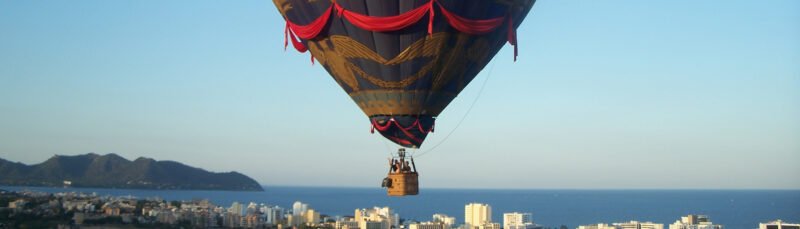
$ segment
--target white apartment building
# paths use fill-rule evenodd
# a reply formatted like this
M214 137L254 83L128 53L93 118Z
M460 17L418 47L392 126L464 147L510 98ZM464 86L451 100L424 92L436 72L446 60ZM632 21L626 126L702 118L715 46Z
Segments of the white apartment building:
M687 215L689 216L684 216L679 220L669 225L669 229L723 229L723 225L714 225L709 219L708 215Z
M228 212L241 216L244 215L245 211L245 206L242 204L238 202L233 202L231 207L228 210Z
M309 209L299 214L295 214L287 216L287 223L289 226L308 225L313 225L318 224L320 220L320 213L312 209Z
M344 218L346 219L341 219L336 221L335 225L335 229L357 229L359 226L357 221L356 221L352 218Z
M796 223L788 223L781 221L783 220L778 219L778 220L766 223L759 223L759 229L800 229L800 224Z
M419 223L409 224L408 229L445 229L445 224L441 222L421 222L423 223Z
M298 215L288 215L287 217L286 224L291 227L294 227L299 225L302 224L302 217L301 217Z
M388 207L374 207L371 209L355 209L355 221L359 223L359 228L363 229L367 227L375 227L379 226L382 227L386 226L387 229L393 226L396 228L399 228L399 215L395 213Z
M295 215L299 215L309 209L309 205L307 204L305 204L299 201L296 201L293 205L292 214Z
M257 211L259 207L257 203L253 202L250 202L247 207L246 207L244 212L243 215L248 215L253 214Z
M260 211L265 215L265 222L268 224L275 224L277 220L283 219L283 209L278 206L270 206L264 205L266 206L262 206L259 210Z
M476 203L470 203L465 206L465 226L470 227L479 227L487 223L491 223L491 206L486 204Z
M319 212L312 209L309 209L301 213L301 217L303 218L304 223L314 225L319 223L320 221L320 214Z
M433 222L440 222L444 224L444 228L447 229L449 229L453 227L454 224L455 226L455 219L454 217L450 217L446 215L442 214L434 214L433 217Z
M512 213L504 213L503 222L503 229L526 229L535 227L532 221L532 213L524 213L514 212Z
M659 224L651 222L647 222L629 221L630 222L618 223L613 223L614 226L618 229L663 229L664 224Z
M616 229L616 227L615 226L602 223L598 223L600 224L586 225L582 225L577 228L579 229Z
M477 227L477 229L501 229L501 225L499 223L487 222Z

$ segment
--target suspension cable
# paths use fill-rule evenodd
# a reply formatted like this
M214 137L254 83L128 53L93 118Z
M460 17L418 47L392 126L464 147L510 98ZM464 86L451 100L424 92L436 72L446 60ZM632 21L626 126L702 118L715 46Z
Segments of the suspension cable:
M468 109L454 128L439 142L428 150L419 154L419 155L414 156L418 158L431 152L447 140L463 122L481 96L484 89L486 85L492 74L493 70L496 64L493 62L482 85L479 90L478 94L472 102Z

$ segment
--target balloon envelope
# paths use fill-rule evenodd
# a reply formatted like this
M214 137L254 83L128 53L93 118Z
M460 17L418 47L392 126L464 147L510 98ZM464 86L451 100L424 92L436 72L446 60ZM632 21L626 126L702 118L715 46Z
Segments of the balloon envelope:
M316 62L323 66L366 115L376 130L389 140L406 147L419 147L433 128L435 119L443 110L485 66L506 42L516 45L515 29L530 10L535 0L335 0L274 0L275 5L287 21L286 32L287 38L298 51L310 51Z

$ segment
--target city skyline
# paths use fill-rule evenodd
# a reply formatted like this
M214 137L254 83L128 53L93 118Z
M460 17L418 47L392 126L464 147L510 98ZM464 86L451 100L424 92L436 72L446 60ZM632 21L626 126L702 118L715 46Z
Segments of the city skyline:
M421 188L598 189L800 189L800 132L800 11L800 1L660 2L539 1L518 29L519 57L514 63L512 47L506 46L437 119L436 129L418 152L424 155L416 159ZM255 179L263 185L361 187L378 187L387 170L386 157L399 147L370 132L367 118L320 66L310 64L309 55L283 50L284 22L271 1L206 2L178 1L97 2L93 1L31 2L1 1L0 10L0 105L0 157L33 165L55 154L115 153L130 160L141 157L176 161L215 172L238 171Z
M13 198L13 201L8 200L8 209L15 214L34 214L47 215L40 226L69 225L112 225L127 224L156 226L180 224L186 226L236 228L240 227L253 228L275 228L317 226L334 229L387 229L394 228L415 229L549 229L553 228L600 229L625 229L629 228L652 229L686 229L707 229L744 228L748 225L727 225L713 223L708 215L689 214L685 216L680 216L672 223L633 220L565 226L536 224L532 213L509 212L503 211L502 228L500 223L491 220L485 211L476 211L474 207L491 209L491 205L480 203L471 203L464 206L465 221L459 224L457 218L437 213L426 219L414 219L404 218L390 206L375 206L371 208L356 208L353 215L328 215L310 208L309 204L296 201L292 210L268 203L246 202L232 202L229 207L214 204L208 199L194 198L190 200L168 200L156 197L141 198L129 196L118 197L93 193L67 192L47 193L27 190L18 192L0 192L0 196ZM759 221L758 228L798 228L798 224L777 219L766 222ZM10 226L31 225L30 219L11 222ZM59 215L69 216L71 221L64 222L53 216Z

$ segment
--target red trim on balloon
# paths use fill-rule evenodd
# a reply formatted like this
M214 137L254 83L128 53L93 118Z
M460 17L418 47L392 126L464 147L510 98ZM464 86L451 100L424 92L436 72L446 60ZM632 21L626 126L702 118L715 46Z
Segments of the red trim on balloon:
M286 21L289 25L291 30L299 37L307 40L316 37L322 30L326 26L332 10L333 8L333 3L323 14L308 25L298 25L293 23L287 19Z
M291 41L294 48L298 51L302 53L306 52L307 51L307 47L301 42L296 40L296 38L293 32L290 28L290 22L287 21L285 32L285 39L287 39L287 35L291 37ZM285 41L285 45L284 50L285 52L287 45L288 47L288 41ZM312 66L313 64L313 58L312 60Z
M378 129L380 131L385 131L389 129L392 124L393 124L402 130L407 131L417 128L420 132L420 133L427 134L431 132L433 132L435 124L431 125L430 129L426 130L423 129L422 125L418 119L412 124L406 127L401 126L394 118L389 118L384 125L379 124L375 118L372 118L371 121L372 125L371 126L371 133L374 133L374 129Z
M490 32L494 30L499 27L504 22L505 16L492 19L478 20L472 20L462 17L450 12L443 7L439 2L436 2L440 9L442 13L448 21L451 26L462 32L470 34L482 34Z
M398 127L407 137L416 142L421 144L422 142L423 141L417 138L406 129L399 124L399 123L395 121L394 123L396 127ZM418 122L417 123L418 125Z
M425 133L426 134L432 132L433 132L433 131L435 124L432 124L430 129L427 131L425 131L422 127L422 125L418 125L419 130L421 133Z
M429 10L429 19L428 28L428 32L431 38L432 38L433 28L433 24L434 16L435 16L433 4L432 5L433 0L428 4Z
M394 141L404 145L411 145L413 144L409 141L395 137L391 136L385 136L387 137Z
M284 33L285 37L284 46L284 51L286 51L286 49L288 46L288 39L289 27L288 20L285 27L285 35Z
M508 43L512 45L514 48L514 61L516 61L518 54L518 49L516 33L515 29L513 27L513 16L509 13L508 27L507 30L508 34L507 37Z
M377 123L377 120L373 118L372 121L372 125L380 131L387 131L390 126L393 120L393 119L388 120L386 124L383 126Z
M415 9L399 15L384 17L379 17L360 14L346 10L334 1L333 6L336 10L338 15L346 19L354 25L365 30L376 32L381 32L396 31L412 25L421 19L431 7L432 2L426 3L426 4Z
M433 132L434 130L435 123L432 123L430 128L426 132L423 128L418 118L413 124L406 127L401 126L392 116L383 126L378 123L376 118L371 118L371 126L370 131L373 135L376 128L377 129L382 132L390 129L393 123L399 130L405 134L408 139L410 139L419 144L421 144L423 141L410 132L409 131L413 129L419 130L419 132L423 134L427 134ZM387 135L383 135L392 140L401 144L408 145L412 145L410 141L404 140L393 136Z
M410 130L414 127L419 125L420 123L419 124L419 119L416 119L414 123L413 123L409 126L404 128L399 126L399 125L396 121L397 126L407 131Z
M428 32L432 36L433 31L434 9L435 2L451 26L459 31L470 34L484 34L492 31L498 28L502 24L506 17L508 17L508 41L514 48L514 59L516 62L517 50L517 43L516 34L513 24L512 14L510 8L506 15L496 18L480 20L473 20L462 17L447 10L436 0L431 1L412 10L405 13L393 16L381 17L359 14L345 9L339 5L336 1L332 1L331 6L320 16L308 25L298 25L290 21L286 18L287 25L285 31L285 40L288 40L288 36L291 36L293 45L301 53L306 51L307 47L300 42L295 40L295 35L301 39L309 40L319 35L321 31L325 28L331 15L331 11L335 8L337 16L344 18L354 25L365 30L376 32L381 32L396 31L407 27L417 22L422 19L426 13L429 15ZM289 41L285 41L285 49Z

